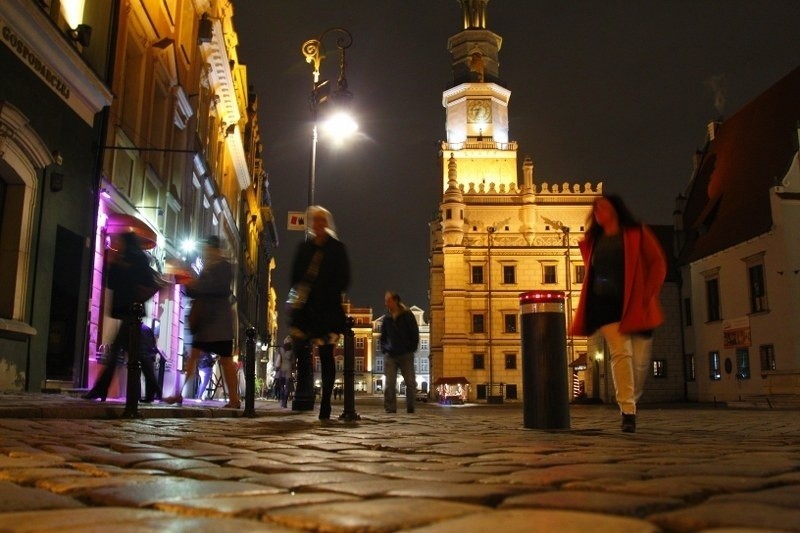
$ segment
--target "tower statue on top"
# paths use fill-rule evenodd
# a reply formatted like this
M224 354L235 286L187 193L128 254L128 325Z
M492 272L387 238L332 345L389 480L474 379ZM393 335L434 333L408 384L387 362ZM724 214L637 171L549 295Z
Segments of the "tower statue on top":
M486 29L486 24L487 20L486 15L486 7L489 0L458 0L462 6L463 12L464 29Z

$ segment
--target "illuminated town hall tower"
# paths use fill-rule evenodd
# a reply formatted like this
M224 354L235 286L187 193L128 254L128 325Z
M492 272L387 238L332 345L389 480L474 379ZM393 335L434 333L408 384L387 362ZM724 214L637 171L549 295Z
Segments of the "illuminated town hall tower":
M431 382L436 393L451 396L461 395L465 400L497 402L522 399L522 385L518 299L519 293L540 288L567 292L567 321L578 299L584 269L577 246L593 201L601 192L601 185L536 182L532 158L526 157L522 165L522 180L518 178L517 143L509 138L508 107L511 95L499 76L501 37L487 29L486 0L462 0L463 30L449 39L448 48L452 58L452 84L443 92L446 138L439 147L442 185L439 218L431 223L430 270ZM586 353L586 339L568 339L568 358L574 362Z

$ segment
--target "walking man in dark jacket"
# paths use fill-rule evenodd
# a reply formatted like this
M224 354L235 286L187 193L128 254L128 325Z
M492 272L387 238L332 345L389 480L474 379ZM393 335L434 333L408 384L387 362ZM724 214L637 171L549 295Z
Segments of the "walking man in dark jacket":
M385 355L385 372L387 384L384 391L384 405L387 413L395 413L397 408L396 392L397 388L397 371L399 367L406 385L406 404L408 413L414 413L416 390L416 382L414 366L414 354L418 348L419 338L419 330L415 315L402 303L398 294L387 290L385 297L385 302L388 312L383 318L380 343L381 350Z

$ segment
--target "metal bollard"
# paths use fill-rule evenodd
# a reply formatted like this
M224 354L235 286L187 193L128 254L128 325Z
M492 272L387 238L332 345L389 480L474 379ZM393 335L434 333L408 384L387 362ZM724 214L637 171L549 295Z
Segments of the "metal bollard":
M520 294L522 357L524 408L524 427L536 429L570 429L570 422L566 349L566 327L564 309L564 293L560 291L532 291Z
M140 355L139 351L141 332L142 318L144 314L144 306L140 303L134 303L131 307L131 319L129 322L129 336L127 360L126 402L122 417L127 418L139 418L138 406L141 392L140 378L141 374Z
M355 360L354 347L354 337L353 326L355 322L353 318L348 316L346 320L346 326L344 342L344 411L339 417L340 420L349 421L354 421L362 419L355 409L355 402L354 379L355 375L354 364Z
M246 331L247 340L246 345L245 376L245 403L244 416L251 417L255 417L255 409L254 405L255 395L255 345L256 327L249 327Z

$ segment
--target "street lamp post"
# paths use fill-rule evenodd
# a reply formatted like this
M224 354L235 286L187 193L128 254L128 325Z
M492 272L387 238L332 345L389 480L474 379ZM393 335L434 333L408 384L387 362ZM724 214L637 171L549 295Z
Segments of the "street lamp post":
M317 38L306 41L302 46L302 52L308 63L313 63L313 82L310 101L312 120L312 136L308 191L308 207L315 204L316 158L318 135L318 124L319 106L333 97L338 105L346 105L353 96L348 90L346 76L346 49L352 45L352 34L347 30L340 27L334 27L326 30ZM339 51L339 73L336 90L331 96L329 80L320 80L320 66L324 57L324 50L323 41L326 36L335 33L341 34L336 38L336 46ZM336 124L335 127L354 129L354 124L351 119L349 124Z
M313 63L313 81L310 99L310 106L312 118L312 132L308 190L308 208L315 204L316 164L320 105L331 100L331 104L345 107L353 97L348 90L345 72L346 66L346 49L352 45L352 34L342 27L333 27L326 30L317 38L304 42L301 49L307 63ZM313 347L308 343L297 354L297 380L292 408L295 412L313 410L315 399L313 377ZM336 89L332 94L329 80L320 80L320 67L325 55L323 42L326 36L337 34L335 43L339 53L339 72ZM335 116L328 122L334 134L346 135L353 132L357 127L352 119Z

